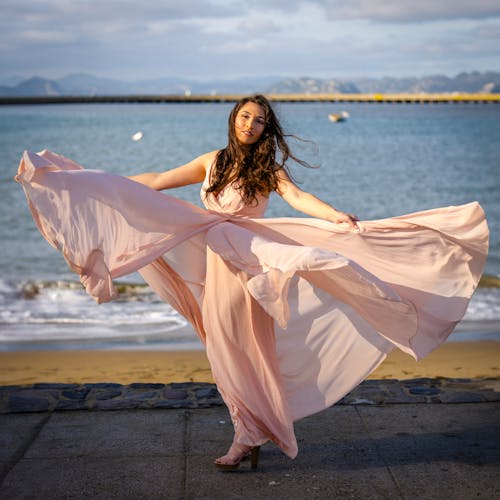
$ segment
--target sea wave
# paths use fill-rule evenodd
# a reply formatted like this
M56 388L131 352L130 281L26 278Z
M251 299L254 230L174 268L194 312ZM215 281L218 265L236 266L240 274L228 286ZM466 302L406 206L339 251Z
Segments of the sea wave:
M0 350L24 349L30 346L37 349L60 346L64 343L64 348L96 348L104 345L117 347L135 345L165 346L182 345L186 342L199 343L193 329L184 318L169 305L163 302L145 283L116 282L120 295L119 299L109 303L98 305L88 296L79 282L68 280L32 280L21 282L11 282L0 279ZM473 296L466 313L452 337L457 340L468 336L467 340L472 340L482 335L488 335L500 340L500 279L494 276L485 278Z
M0 293L14 293L21 296L26 299L33 299L45 291L50 290L85 290L80 282L69 280L30 280L18 283L9 283L0 280ZM146 283L132 283L119 281L113 283L120 296L117 300L148 300L153 293Z
M80 283L72 281L42 281L10 282L0 279L0 343L9 344L20 342L103 339L114 340L138 338L160 338L165 341L181 340L183 334L176 333L186 329L187 321L170 306L161 300L153 291L143 284L118 283L121 294L119 299L109 303L98 305L87 295Z
M168 304L163 301L144 283L118 282L114 283L120 294L116 300L105 304L98 305L86 294L82 285L78 281L64 280L31 280L20 282L11 282L0 279L0 323L25 323L38 324L42 323L63 324L112 325L159 324L173 321L177 324L186 325L185 320ZM500 277L488 275L483 277L470 303L464 319L473 321L482 320L500 320Z

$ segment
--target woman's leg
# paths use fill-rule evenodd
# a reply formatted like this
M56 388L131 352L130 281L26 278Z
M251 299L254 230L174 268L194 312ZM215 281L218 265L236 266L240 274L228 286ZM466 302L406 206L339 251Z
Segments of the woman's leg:
M297 455L297 445L287 401L282 385L275 345L273 320L250 295L246 287L248 275L224 260L208 247L207 252L207 272L203 305L204 328L207 333L207 354L217 386L229 410L235 430L233 446L221 460L228 462L234 461L254 447L259 446L270 440L274 442L290 457Z

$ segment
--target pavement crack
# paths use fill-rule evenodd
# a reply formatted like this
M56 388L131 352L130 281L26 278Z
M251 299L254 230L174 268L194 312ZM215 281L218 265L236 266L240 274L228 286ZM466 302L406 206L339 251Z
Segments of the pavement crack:
M404 500L405 497L399 483L390 466L387 462L382 454L376 441L371 434L370 430L363 417L358 406L354 405L354 408L357 414L361 421L366 434L374 444L378 456L383 463L401 499Z
M182 487L183 499L189 498L188 485L187 476L188 478L189 457L191 450L191 419L192 415L190 411L184 411L183 430L183 455L182 478Z
M43 428L51 417L51 413L49 411L33 428L32 432L27 435L26 437L17 449L10 460L6 463L4 468L0 472L0 488L2 487L5 479L13 468L22 460L26 453L37 438Z

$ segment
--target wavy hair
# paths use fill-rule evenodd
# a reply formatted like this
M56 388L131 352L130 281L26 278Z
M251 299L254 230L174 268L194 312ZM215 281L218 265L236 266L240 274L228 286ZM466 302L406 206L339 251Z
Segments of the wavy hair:
M279 180L278 175L279 170L284 169L289 176L290 174L285 164L289 158L304 166L311 166L292 154L285 138L291 136L285 134L268 99L262 95L258 94L243 98L233 107L228 120L228 145L217 153L214 167L211 172L210 185L205 192L217 196L228 184L232 184L240 191L243 201L247 204L258 203L257 196L262 195L267 196L278 187ZM262 135L256 143L251 145L243 145L237 139L235 129L235 119L241 108L248 102L255 103L264 109L265 125ZM278 150L280 158L276 159Z

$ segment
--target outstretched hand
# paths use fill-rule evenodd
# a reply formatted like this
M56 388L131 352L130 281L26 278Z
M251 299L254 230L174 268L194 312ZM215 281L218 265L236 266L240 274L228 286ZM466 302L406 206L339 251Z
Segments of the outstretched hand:
M332 218L332 222L339 223L344 223L344 222L348 223L351 228L356 230L360 230L357 224L357 221L359 221L359 218L355 215L336 210L334 215Z

